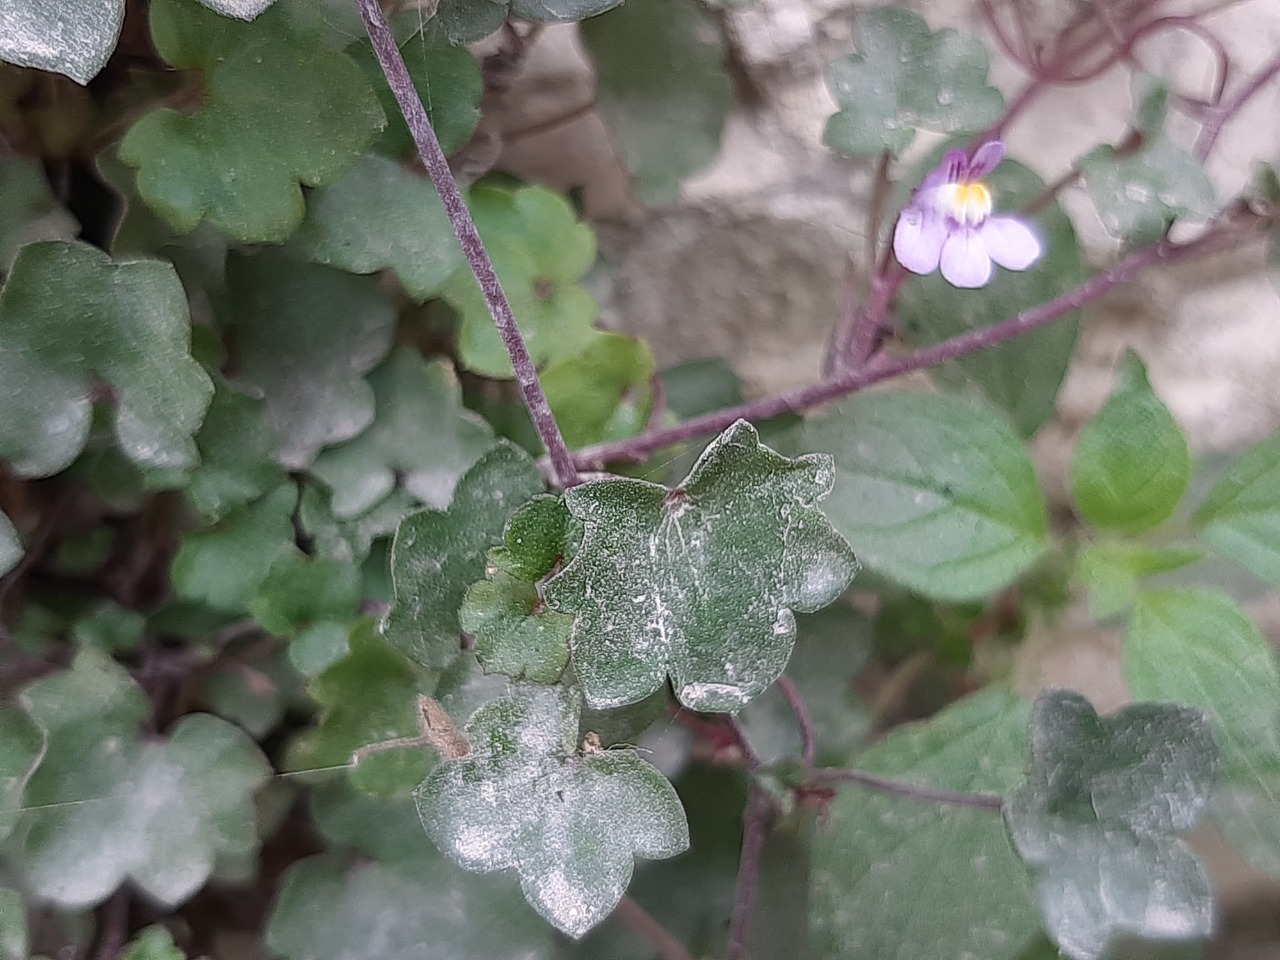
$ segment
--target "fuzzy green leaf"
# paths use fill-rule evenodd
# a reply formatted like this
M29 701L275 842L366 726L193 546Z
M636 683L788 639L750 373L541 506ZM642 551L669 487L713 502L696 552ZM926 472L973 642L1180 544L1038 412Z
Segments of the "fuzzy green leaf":
M211 519L221 518L231 510L243 506L280 485L285 480L285 470L272 458L278 441L268 421L266 403L258 391L216 377L214 397L195 441L201 461L185 491L197 510Z
M6 888L0 888L0 960L30 960L28 929L24 903L21 895L18 891Z
M562 497L544 495L533 498L512 515L503 533L503 544L490 550L488 556L489 562L514 577L529 582L537 581L550 573L556 563L568 558L580 537L580 525L571 517Z
M1127 353L1116 386L1104 407L1085 427L1076 447L1072 473L1073 492L1079 509L1092 524L1104 529L1133 533L1147 531L1169 517L1181 499L1191 478L1191 460L1187 441L1173 416L1150 387L1144 366L1134 353Z
M987 84L989 61L985 48L977 41L949 29L933 32L918 14L896 7L882 7L859 13L854 22L853 37L858 53L833 63L829 73L829 87L841 109L828 120L823 141L836 152L859 156L875 156L883 152L899 155L914 141L917 129L949 134L977 131L998 118L1004 106L1000 92Z
M674 789L658 771L629 750L577 750L580 695L571 687L548 688L519 686L511 696L481 707L465 726L472 751L464 757L439 763L415 794L425 830L440 849L465 868L479 873L516 868L526 900L551 924L571 936L580 937L612 911L625 892L633 870L633 855L660 860L686 850L689 837L684 813Z
M374 395L375 417L373 424L356 438L320 453L310 471L333 490L332 511L342 520L363 514L387 497L399 483L424 504L440 509L448 505L460 476L494 443L488 424L462 406L457 379L449 365L442 361L427 362L411 349L401 348L369 376Z
M852 784L842 787L815 835L810 914L817 956L823 960L882 960L886 957L935 958L968 956L991 960L1018 960L1040 930L1025 871L1010 848L1001 821L988 810L917 802L883 793L863 790ZM1027 706L1007 692L992 688L958 702L928 722L897 730L857 759L857 768L934 788L1002 794L1013 789L1024 774Z
M395 319L391 305L380 295L375 279L352 276L326 267L294 261L279 253L263 250L252 256L234 254L227 263L227 320L235 331L241 378L257 387L266 399L270 421L281 441L276 457L287 467L298 470L310 464L321 447L353 438L374 420L374 393L364 377L389 351Z
M317 29L303 30L279 4L250 23L222 17L187 0L155 0L150 7L152 37L160 55L176 68L202 70L206 79L201 110L188 116L166 107L149 112L131 128L120 145L120 159L138 169L138 190L147 203L180 232L188 232L205 218L238 241L271 243L284 241L304 218L303 187L332 183L352 166L383 124L382 112L371 88L354 61L326 46Z
M14 825L17 813L21 808L26 785L45 754L46 740L44 732L22 711L6 704L0 704L0 841L8 836Z
M105 65L115 47L123 22L125 10L125 0L0 0L0 59L17 65L61 73L81 84L87 84Z
M499 542L506 520L525 502L545 490L544 480L532 460L517 448L502 441L469 469L459 482L450 507L445 510L425 509L405 519L397 530L391 553L391 570L395 599L383 629L388 640L413 660L431 669L443 669L456 660L461 652L458 612L468 587L485 575L485 551Z
M546 610L536 585L513 577L501 571L495 571L490 578L472 585L464 597L459 613L461 628L474 636L476 656L486 672L499 673L540 683L554 683L563 673L569 659L569 640L574 618L564 614Z
M571 447L579 447L602 441L609 436L625 406L636 394L646 393L655 368L652 353L647 343L617 334L601 334L582 354L549 365L542 374L542 384L565 441Z
M197 451L192 439L214 392L209 378L190 355L190 328L185 293L171 265L157 261L115 261L87 244L50 241L31 244L21 251L0 294L0 457L22 476L47 476L67 467L84 448L90 429L94 379L105 381L112 389L113 429L124 455L141 469L184 470L194 465Z
M1125 935L1173 943L1206 939L1213 927L1213 898L1208 873L1178 833L1191 829L1202 816L1218 775L1219 755L1208 721L1198 709L1176 704L1141 703L1100 719L1086 699L1069 691L1051 691L1037 701L1031 732L1031 765L1027 782L1008 801L1005 814L1018 852L1037 872L1040 905L1048 932L1065 956L1078 960L1098 960Z
M274 3L276 0L199 0L203 5L225 16L243 20L250 20L256 17Z
M127 879L164 905L180 904L205 884L219 856L251 855L259 843L251 796L270 776L270 767L249 737L224 720L205 714L190 714L180 719L163 740L139 739L138 729L148 710L145 698L122 667L92 648L84 648L69 670L36 682L23 695L33 718L48 734L47 756L28 784L26 802L35 809L27 815L18 860L32 892L65 908L83 908L101 902Z
M1205 539L1221 553L1274 586L1280 586L1280 433L1276 433L1240 456L1219 479L1195 514L1194 521Z
M249 612L265 630L277 636L295 637L322 623L351 621L357 614L360 597L359 571L352 563L323 556L307 556L298 551L292 551L274 563L259 585L256 593L249 606Z
M814 454L790 460L761 445L755 429L741 420L707 446L683 483L674 490L645 481L619 478L588 482L565 492L568 511L586 526L582 546L567 567L545 585L544 594L550 607L576 616L571 640L575 673L590 707L616 707L643 699L672 677L677 697L687 708L703 711L736 711L769 686L785 668L795 638L795 612L813 612L829 604L846 588L858 567L852 551L814 505L832 490L831 458Z
M953 600L975 599L1002 588L1026 570L1047 547L1047 515L1032 463L1021 441L1004 421L982 404L964 398L903 391L884 391L852 398L837 413L808 422L800 431L803 447L832 453L836 464L835 490L824 508L836 528L854 545L866 566L930 597Z

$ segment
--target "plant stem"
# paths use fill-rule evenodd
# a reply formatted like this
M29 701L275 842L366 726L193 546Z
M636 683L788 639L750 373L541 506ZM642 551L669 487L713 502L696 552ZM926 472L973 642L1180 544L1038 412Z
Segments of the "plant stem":
M791 679L782 674L776 682L780 692L786 700L795 718L801 735L803 760L806 766L812 768L816 762L816 742L812 719L802 694Z
M536 370L519 329L510 304L453 176L425 109L408 73L405 63L377 0L356 0L375 54L413 138L422 162L439 195L510 358L523 399L545 448L559 485L567 489L579 483L577 471L540 383Z
M744 726L738 717L727 713L724 717L725 723L731 733L738 748L742 755L744 767L749 771L755 770L761 766L761 759L750 742Z
M615 910L615 915L636 933L658 948L662 960L693 960L692 956L680 941L675 938L670 932L630 896L624 896Z
M743 816L744 830L729 938L727 960L743 960L748 938L758 890L760 866L767 824L771 806L767 795L754 785L750 788Z
M616 460L636 461L664 447L722 431L740 419L758 422L787 412L801 412L854 394L876 384L945 363L1007 341L1061 319L1130 280L1153 265L1174 263L1236 247L1250 237L1266 218L1257 216L1247 222L1229 221L1210 228L1194 240L1183 243L1163 241L1134 253L1117 264L1050 302L1025 311L1008 320L951 338L896 359L879 361L860 368L837 371L817 384L781 393L696 417L670 428L649 432L630 439L591 446L575 452L572 458L580 468L589 468Z
M860 770L828 768L814 771L809 786L829 786L841 783L855 783L868 788L918 801L963 806L1000 812L1003 808L1003 797L993 794L971 793L920 786Z
M1226 125L1243 107L1247 102L1280 73L1280 53L1248 80L1230 100L1220 105L1203 127L1196 143L1195 154L1201 162L1207 159Z

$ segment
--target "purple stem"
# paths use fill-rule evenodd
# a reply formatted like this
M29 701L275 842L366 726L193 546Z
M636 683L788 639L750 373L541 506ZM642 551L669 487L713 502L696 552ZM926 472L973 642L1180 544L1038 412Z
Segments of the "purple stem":
M811 716L804 699L794 682L783 674L776 682L779 691L787 702L795 718L801 735L803 760L806 766L812 768L816 762L816 740Z
M766 794L754 785L750 789L743 816L744 830L728 946L727 960L740 960L744 957L758 890L760 866L771 803Z
M413 138L422 162L439 195L510 358L523 399L546 450L559 485L566 489L579 483L577 470L542 388L534 365L520 332L510 304L453 176L425 109L409 75L402 56L377 0L356 0L375 54Z
M1172 263L1238 246L1261 220L1247 222L1245 232L1238 221L1211 228L1194 240L1183 243L1161 242L1130 255L1115 266L1048 303L1023 312L1006 321L953 337L898 359L882 361L858 368L839 371L814 385L785 392L696 417L675 426L623 440L586 447L574 453L574 461L580 468L591 468L616 460L638 461L660 448L720 432L740 419L757 422L788 412L800 412L856 393L876 384L935 366L993 346L1049 324L1077 310L1157 263Z
M1230 100L1220 105L1203 128L1197 141L1195 152L1198 159L1202 162L1210 155L1222 131L1247 102L1280 73L1280 53L1250 78Z
M1003 809L1004 800L1000 795L962 792L919 786L864 771L849 769L822 769L814 771L809 786L826 786L842 783L854 783L876 790L919 801L963 806L999 812Z

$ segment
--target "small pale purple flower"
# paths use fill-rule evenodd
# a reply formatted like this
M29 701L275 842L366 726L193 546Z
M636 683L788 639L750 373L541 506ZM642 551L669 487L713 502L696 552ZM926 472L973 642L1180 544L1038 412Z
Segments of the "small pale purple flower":
M894 253L900 264L913 273L925 275L941 267L942 276L955 287L980 288L990 281L993 262L1009 270L1023 271L1042 256L1040 240L1024 222L1012 216L992 216L993 202L991 191L982 180L1000 163L1005 149L999 140L982 144L971 159L962 151L948 151L940 165L926 176L898 220L894 236Z

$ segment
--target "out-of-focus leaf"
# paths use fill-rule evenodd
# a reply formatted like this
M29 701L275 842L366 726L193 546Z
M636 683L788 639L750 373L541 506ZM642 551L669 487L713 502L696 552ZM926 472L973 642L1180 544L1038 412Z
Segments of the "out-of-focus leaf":
M186 954L176 946L169 931L160 924L145 929L135 936L128 945L121 960L186 960Z
M859 13L854 22L853 39L858 52L834 63L829 72L829 87L841 109L828 120L823 141L835 151L858 156L875 156L883 152L899 155L914 141L917 129L950 134L978 131L998 118L1004 106L1000 92L987 84L988 55L982 44L953 30L930 31L927 23L917 13L888 5Z
M488 36L500 27L509 15L540 23L559 23L579 21L604 12L618 5L623 0L440 0L436 15L450 40L455 44L470 43Z
M273 458L278 441L268 421L265 401L255 390L218 378L215 382L215 392L203 424L194 439L200 455L200 462L185 491L196 509L211 519L221 518L234 508L241 507L280 485L285 480L285 471Z
M1031 727L1031 764L1027 782L1008 800L1005 813L1018 853L1037 871L1039 900L1047 931L1065 955L1074 960L1100 960L1124 935L1168 942L1201 941L1213 931L1213 896L1207 871L1178 833L1188 831L1200 820L1216 782L1220 758L1208 720L1200 710L1177 704L1139 703L1102 719L1080 694L1052 690L1038 699Z
M644 0L620 5L605 15L588 20L579 30L596 69L598 108L612 131L639 197L650 205L676 201L683 179L707 165L718 155L723 125L735 99L726 66L725 45L716 16L696 0Z
M885 391L856 396L836 413L807 422L799 434L803 447L833 454L836 463L835 490L823 508L836 528L852 543L867 567L928 596L948 600L975 600L1003 587L1027 569L1047 547L1047 516L1033 466L1024 446L1005 421L983 405L963 398L904 391Z
M125 456L142 469L187 470L197 462L193 439L214 390L208 376L190 356L190 328L185 293L171 265L157 261L114 261L88 244L49 241L27 245L19 254L0 295L0 456L21 476L47 476L67 467L83 449L90 429L95 378L110 385L115 435Z
M538 913L563 932L578 938L609 914L624 894L633 870L632 856L661 860L688 848L688 827L677 793L660 773L630 750L577 749L580 694L572 687L542 688L521 685L509 697L492 702L473 714L465 729L472 750L467 756L440 762L415 794L425 830L438 847L466 869L483 872L515 868L526 898Z
M619 478L588 482L565 492L569 512L586 526L583 544L571 562L543 588L550 607L576 616L571 641L575 673L590 707L616 707L644 699L671 676L678 699L691 710L736 711L769 686L785 668L795 638L795 612L813 612L829 604L846 588L858 567L852 551L815 505L832 490L831 458L815 454L790 460L761 445L755 429L741 420L708 445L684 482L674 490L645 481Z
M1186 438L1165 405L1150 387L1144 366L1136 355L1129 351L1122 365L1118 382L1104 407L1086 426L1078 442L1073 462L1072 483L1076 503L1088 521L1100 528L1136 534L1148 530L1170 517L1185 492L1191 477L1191 458Z
M0 960L29 960L28 933L25 909L21 894L17 891L7 888L0 888Z
M363 514L385 498L399 483L423 503L441 510L448 505L460 476L493 444L492 432L481 418L462 407L456 376L444 361L427 362L410 348L400 348L368 378L374 394L375 416L373 424L354 439L321 453L310 470L333 490L332 508L336 516L344 520Z
M126 651L136 648L145 629L146 619L142 613L125 607L108 598L95 603L84 615L77 618L72 625L72 637L77 644L94 646L109 653Z
M1195 514L1194 521L1205 539L1221 553L1273 585L1280 586L1280 432L1263 441L1239 457L1218 480Z
M1077 575L1089 592L1090 612L1099 619L1105 619L1123 611L1134 602L1142 578L1179 569L1200 559L1202 551L1188 547L1149 547L1126 541L1102 541L1087 544L1081 551L1077 561Z
M232 17L243 20L251 20L268 8L276 0L199 0L203 5L225 16Z
M276 456L287 468L300 469L310 464L321 447L353 438L374 420L374 395L364 377L390 350L395 317L390 305L379 293L375 279L357 277L326 267L294 261L279 253L260 251L255 255L232 255L227 266L228 303L226 317L235 334L240 364L239 377L259 388L266 400L270 421L281 442Z
M810 917L818 960L882 960L886 957L979 957L983 960L1016 960L1039 933L1039 920L1023 865L1015 858L999 816L988 810L923 802L862 789L852 784L842 787L815 835ZM1015 787L1024 773L1028 711L1026 705L1005 691L991 688L957 703L929 721L899 730L857 759L857 768L912 783L953 790L1005 793Z
M270 767L251 740L234 726L208 714L189 714L177 722L163 740L138 739L138 729L148 710L145 698L121 666L94 648L84 648L69 670L36 682L23 695L32 717L48 734L48 753L28 784L26 802L32 809L26 816L18 860L32 893L66 908L83 908L100 902L128 879L162 904L179 904L204 885L219 857L251 854L259 844L251 796L270 776Z
M44 732L21 709L5 704L0 704L0 839L7 837L13 828L17 814L21 808L25 787L45 754L46 740ZM5 951L0 946L0 956L5 956Z
M651 350L644 342L617 334L602 334L582 354L549 365L542 374L541 379L548 401L560 427L565 442L571 447L581 447L604 440L616 424L625 402L633 395L646 391L655 366Z
M359 572L353 563L322 556L307 556L297 552L289 552L273 564L258 586L256 593L249 605L249 612L265 630L277 636L294 637L322 623L351 621L356 616L360 598Z
M201 71L206 78L201 110L188 116L164 106L147 114L131 128L120 145L120 159L138 170L138 190L147 203L180 232L188 232L205 219L239 241L277 244L287 238L304 218L302 187L332 183L354 164L383 123L382 112L366 79L352 60L328 47L316 28L304 29L278 5L249 24L199 8L192 0L156 0L150 6L151 36L160 55L175 68Z
M0 154L0 273L7 272L22 245L42 240L73 239L79 230L76 219L57 202L50 191L48 182L38 163L14 153ZM3 34L5 0L0 0L0 34ZM4 41L0 38L0 58ZM21 4L25 0L11 0Z
M105 65L115 47L124 18L125 0L0 0L0 59L17 65L62 73L81 84L87 84Z
M534 461L517 448L500 440L499 445L484 455L460 480L448 510L426 509L405 519L397 530L390 558L395 599L383 628L388 641L411 658L430 669L443 669L456 660L461 653L458 613L468 586L484 576L486 550L499 542L506 521L520 506L546 488Z
M25 552L20 538L10 519L4 512L0 510L0 576L6 574L18 564Z

